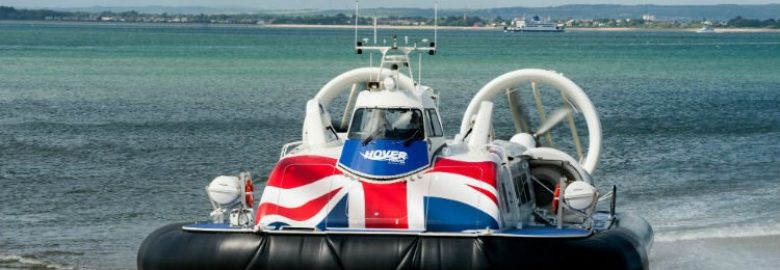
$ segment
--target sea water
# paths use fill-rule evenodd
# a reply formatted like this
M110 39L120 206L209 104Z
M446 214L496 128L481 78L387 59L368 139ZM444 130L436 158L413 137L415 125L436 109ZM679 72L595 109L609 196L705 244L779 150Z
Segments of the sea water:
M166 25L2 23L0 31L0 268L41 268L134 269L138 245L153 230L167 223L206 219L210 208L204 188L215 176L251 171L260 190L284 143L299 140L305 102L332 77L378 59L354 54L352 29L284 29L257 27L173 26ZM561 72L585 89L598 110L603 128L603 152L595 177L599 188L618 187L618 209L647 217L657 234L650 258L653 269L732 269L737 268L774 269L780 262L780 95L780 33L697 34L688 32L577 32L537 34L450 30L438 33L439 53L423 60L422 83L440 90L443 121L449 137L456 133L465 107L479 88L493 78L508 71L523 68L544 68ZM432 31L380 30L378 43L391 42L392 35L409 35L412 42L434 37ZM509 114L498 115L497 127L507 126ZM373 35L365 30L360 38Z

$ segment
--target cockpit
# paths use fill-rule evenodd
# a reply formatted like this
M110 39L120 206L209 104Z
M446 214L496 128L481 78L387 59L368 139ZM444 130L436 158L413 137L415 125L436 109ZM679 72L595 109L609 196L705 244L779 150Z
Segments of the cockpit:
M401 140L407 143L416 140L423 140L425 135L422 112L418 109L402 108L359 108L354 113L348 136L349 139L356 139L363 140L364 144L374 140L384 139L387 140Z
M411 107L397 106L388 107L374 106L358 106L353 113L346 140L344 142L338 164L344 170L362 178L377 180L394 180L414 174L431 166L432 151L444 143L441 124L435 108L428 108L412 105ZM382 97L375 100L387 100Z

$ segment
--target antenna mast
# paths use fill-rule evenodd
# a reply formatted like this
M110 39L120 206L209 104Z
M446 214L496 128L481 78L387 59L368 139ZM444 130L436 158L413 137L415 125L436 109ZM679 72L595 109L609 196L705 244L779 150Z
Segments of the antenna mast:
M356 0L355 3L355 19L354 17L355 22L354 37L354 43L352 44L357 44L358 38L358 30L359 12L359 1Z
M377 44L377 21L378 19L375 15L373 18L373 44Z
M438 1L435 1L434 10L434 44L437 45L437 35L438 17Z
M374 31L374 45L368 45L370 39L366 38L359 40L358 37L359 1L355 0L355 45L354 49L356 54L363 54L364 50L370 51L369 62L372 67L373 57L373 52L376 51L381 54L381 60L379 64L380 69L377 78L381 78L381 74L385 67L390 67L391 70L397 73L399 68L404 67L408 67L409 77L414 80L414 73L410 64L409 54L414 52L422 54L426 52L430 55L435 55L437 48L438 9L438 0L436 3L434 9L434 42L427 39L422 39L423 46L419 46L416 41L410 47L408 36L404 36L404 42L403 46L399 46L396 34L393 36L392 45L387 47L386 39L382 45L376 44L377 34L377 17L373 17ZM418 58L419 68L417 85L421 79L422 71L421 54Z

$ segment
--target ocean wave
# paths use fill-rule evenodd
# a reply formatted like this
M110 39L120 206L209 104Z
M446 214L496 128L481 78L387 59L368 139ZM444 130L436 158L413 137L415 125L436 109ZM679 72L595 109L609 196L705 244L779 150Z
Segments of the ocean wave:
M68 123L34 122L10 125L3 125L10 135L4 140L0 140L0 151L8 154L21 153L84 155L92 154L95 150L108 149L114 152L122 152L145 151L165 149L189 149L202 147L203 144L224 143L242 143L249 139L253 142L270 137L271 133L284 131L288 134L300 134L298 124L293 127L283 125L294 121L287 119L273 119L269 120L237 120L219 121L215 120L167 122L122 122L100 123Z
M677 231L662 232L658 232L655 237L655 242L670 242L696 240L710 239L743 238L767 236L780 236L780 223L776 223L770 224L762 223L760 224L736 224L725 226L694 229L689 229Z
M0 255L0 268L21 269L49 269L66 270L70 270L75 269L75 267L63 265L55 263L48 262L32 257L28 256L12 255Z
M294 118L272 117L267 117L263 119L208 119L194 120L184 119L177 121L106 121L84 122L64 122L42 121L32 121L0 122L3 126L15 128L41 129L48 130L52 129L59 130L66 130L96 128L115 130L140 129L202 129L248 128L253 128L284 127L289 126L291 122L295 123L299 122L303 123L301 119Z

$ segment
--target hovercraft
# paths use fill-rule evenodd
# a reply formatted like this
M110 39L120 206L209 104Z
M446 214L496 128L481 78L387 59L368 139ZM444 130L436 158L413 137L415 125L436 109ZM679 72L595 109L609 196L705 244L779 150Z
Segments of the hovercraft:
M436 41L420 46L398 46L395 38L389 47L356 42L355 51L381 54L381 63L376 67L357 68L333 78L306 105L301 141L285 144L256 206L250 174L217 177L205 188L214 209L206 222L172 224L158 229L146 238L138 251L138 269L557 269L572 267L587 269L647 269L653 232L647 221L635 215L616 211L616 188L597 190L591 176L598 163L601 145L601 126L595 107L582 89L569 79L553 71L534 69L516 70L497 77L479 90L467 106L457 136L445 139L438 106L440 93L414 79L409 54L436 54ZM494 100L507 96L516 133L508 138L499 138L494 131ZM573 141L554 148L550 132L562 122L568 122ZM561 108L547 112L542 102L541 84L563 99ZM343 93L349 97L341 121L332 121L329 111L334 98ZM540 120L532 122L520 91L529 84ZM583 118L587 128L587 148L581 143L574 117ZM564 152L564 145L577 151L571 155Z

